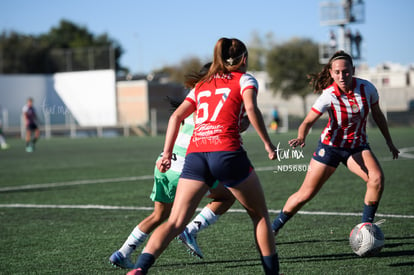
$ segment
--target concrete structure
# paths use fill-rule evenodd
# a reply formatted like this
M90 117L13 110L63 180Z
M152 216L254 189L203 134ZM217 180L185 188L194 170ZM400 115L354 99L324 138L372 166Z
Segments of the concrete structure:
M64 73L53 75L0 75L0 115L2 119L5 132L19 134L22 128L21 121L21 108L29 96L35 98L35 107L38 111L45 136L51 136L57 134L76 136L79 131L94 131L96 135L101 135L105 129L115 130L126 135L132 133L138 135L164 133L171 113L171 108L167 100L167 96L174 98L184 98L186 92L182 85L163 81L135 80L115 81L113 70ZM375 84L380 94L381 106L392 124L401 125L414 125L414 69L386 63L370 69L365 65L360 65L356 70L356 76L369 80ZM270 78L266 72L249 72L256 77L259 83L258 103L266 122L269 126L272 119L271 113L273 108L277 107L282 122L278 130L283 131L295 129L309 110L318 96L310 91L305 100L305 111L303 99L295 94L288 99L282 97L280 93L275 93L270 87ZM50 123L47 129L46 124Z
M170 83L165 84L157 82L153 82L146 80L133 80L129 81L119 81L117 84L117 94L118 124L123 125L127 125L136 131L136 127L140 127L152 132L164 132L167 126L168 119L172 111L171 107L168 102L167 97L178 99L183 99L186 93L184 89L181 85Z

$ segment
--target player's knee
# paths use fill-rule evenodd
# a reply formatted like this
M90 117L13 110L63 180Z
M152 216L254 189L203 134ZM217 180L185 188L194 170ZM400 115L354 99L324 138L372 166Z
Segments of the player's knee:
M151 219L152 217L153 222L157 223L161 223L165 221L168 217L170 213L168 212L170 211L161 210L163 211L154 211L151 215Z
M187 224L182 221L180 221L168 219L166 223L168 225L168 229L173 235L177 235L181 233L185 228Z
M369 176L368 182L367 183L368 187L379 191L382 192L384 188L384 176L382 172L378 172L376 173L371 173Z
M268 215L266 207L265 209L246 209L248 214L251 219L254 225L258 223L262 220L266 218Z

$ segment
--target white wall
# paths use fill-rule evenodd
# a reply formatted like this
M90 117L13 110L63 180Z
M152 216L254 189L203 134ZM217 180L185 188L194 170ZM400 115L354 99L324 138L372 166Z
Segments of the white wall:
M54 74L54 87L57 93L66 105L80 126L109 126L116 125L117 121L116 112L115 75L112 70L103 70L101 71L95 71L60 73Z
M52 123L57 124L63 124L70 113L81 126L111 126L117 124L116 109L116 90L115 73L111 70L103 70L99 71L94 71L63 73L52 75L0 75L0 114L6 109L8 113L8 126L12 127L20 126L22 107L30 96L34 99L34 106L41 122L45 122L45 115L49 115Z
M20 125L22 111L22 107L26 104L27 99L31 96L34 100L34 106L38 113L39 119L43 120L42 112L39 114L43 100L47 97L48 92L51 88L51 77L46 75L0 75L0 107L1 111L7 110L8 114L8 126L16 126Z

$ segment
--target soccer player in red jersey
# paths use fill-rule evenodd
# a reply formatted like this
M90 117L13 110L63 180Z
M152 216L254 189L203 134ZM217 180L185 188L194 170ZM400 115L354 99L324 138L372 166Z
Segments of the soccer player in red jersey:
M176 195L169 220L154 231L133 270L129 274L146 274L156 259L163 252L174 237L181 233L193 215L200 201L206 192L216 180L228 188L234 196L246 209L253 223L255 239L261 258L262 264L266 274L278 274L279 266L278 258L275 250L274 239L264 195L259 179L242 146L241 136L239 132L241 119L245 113L261 139L270 160L276 158L275 147L269 137L261 112L258 108L256 98L258 90L258 83L254 77L246 73L248 55L246 46L238 39L220 38L215 46L213 61L208 73L197 84L195 88L172 115L169 121L164 148L163 156L157 163L158 168L162 173L168 170L171 164L172 149L176 138L181 121L194 112L196 112L195 128L188 148L184 166L176 191Z
M318 146L311 159L305 179L298 191L289 197L278 217L274 220L272 227L275 233L305 204L314 197L324 184L335 171L341 162L353 173L362 178L366 183L367 188L364 200L362 222L373 222L375 215L384 187L384 175L379 163L370 148L367 140L366 127L368 114L371 109L373 118L385 139L394 159L398 158L399 151L394 145L388 127L387 122L379 106L379 98L376 88L369 81L354 77L354 68L351 56L343 51L338 51L331 58L329 62L320 73L311 76L311 82L315 92L322 92L303 122L299 127L297 138L290 140L289 145L293 147L300 146L305 146L305 139L312 126L321 116L326 111L329 115L329 121L321 135Z
M130 259L133 252L141 245L145 242L151 232L158 226L167 220L171 211L179 178L184 165L184 161L186 153L195 125L192 114L183 121L176 139L173 151L173 155L170 169L164 173L160 172L156 166L154 169L154 185L150 197L154 202L154 209L152 213L140 222L132 231L120 249L115 251L109 258L109 262L113 265L118 267L132 269L135 264ZM224 186L218 185L217 181L205 196L212 199L202 210L187 226L185 229L178 237L191 254L203 259L203 254L197 242L197 236L198 232L214 224L219 218L223 214L232 206L235 200L233 196ZM186 87L193 89L195 85L209 70L211 63L206 63L199 72L195 72L186 76ZM168 98L171 107L175 110L182 102L183 100ZM243 118L241 131L246 130L249 125L248 118Z

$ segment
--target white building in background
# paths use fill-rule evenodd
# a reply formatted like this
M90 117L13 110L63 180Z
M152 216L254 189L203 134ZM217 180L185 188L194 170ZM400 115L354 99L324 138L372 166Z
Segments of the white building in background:
M10 134L19 132L23 133L24 129L21 119L21 109L28 97L33 97L38 114L44 123L44 131L46 136L51 136L53 131L70 132L71 136L76 135L77 127L88 131L94 127L99 135L104 127L118 129L123 128L126 133L130 127L135 133L142 134L149 131L153 134L165 131L170 113L170 106L166 100L167 96L179 98L183 96L184 91L182 86L175 83L163 83L146 79L138 81L116 81L114 72L110 70L76 72L51 75L0 75L0 116L3 121L3 129ZM369 80L375 84L379 91L381 108L395 125L414 125L414 67L408 68L395 64L386 63L373 68L362 65L356 70L356 76ZM274 93L270 86L271 80L267 73L262 72L249 72L257 78L259 85L259 91L257 100L267 126L272 120L272 109L277 108L281 122L277 131L284 132L290 129L296 129L318 96L309 89L309 93L305 100L305 107L302 97L293 95L288 99L282 97L280 93Z
M360 65L356 70L356 75L362 78L370 80L378 89L385 88L404 88L410 85L408 79L409 72L408 68L399 64L391 63L384 63L372 68L370 68L365 64Z
M21 125L22 107L26 102L29 97L34 98L34 106L41 121L53 123L65 123L69 114L82 126L99 126L116 125L117 121L116 96L115 98L116 84L115 74L113 70L98 70L96 71L68 72L49 75L43 74L22 74L16 75L0 74L0 103L2 112L7 111L7 121L10 126Z
M374 68L370 68L365 65L361 65L356 71L357 76L371 81L377 88L380 96L382 107L386 112L402 112L412 110L412 105L414 101L414 66L406 67L399 64L391 63L384 63Z

